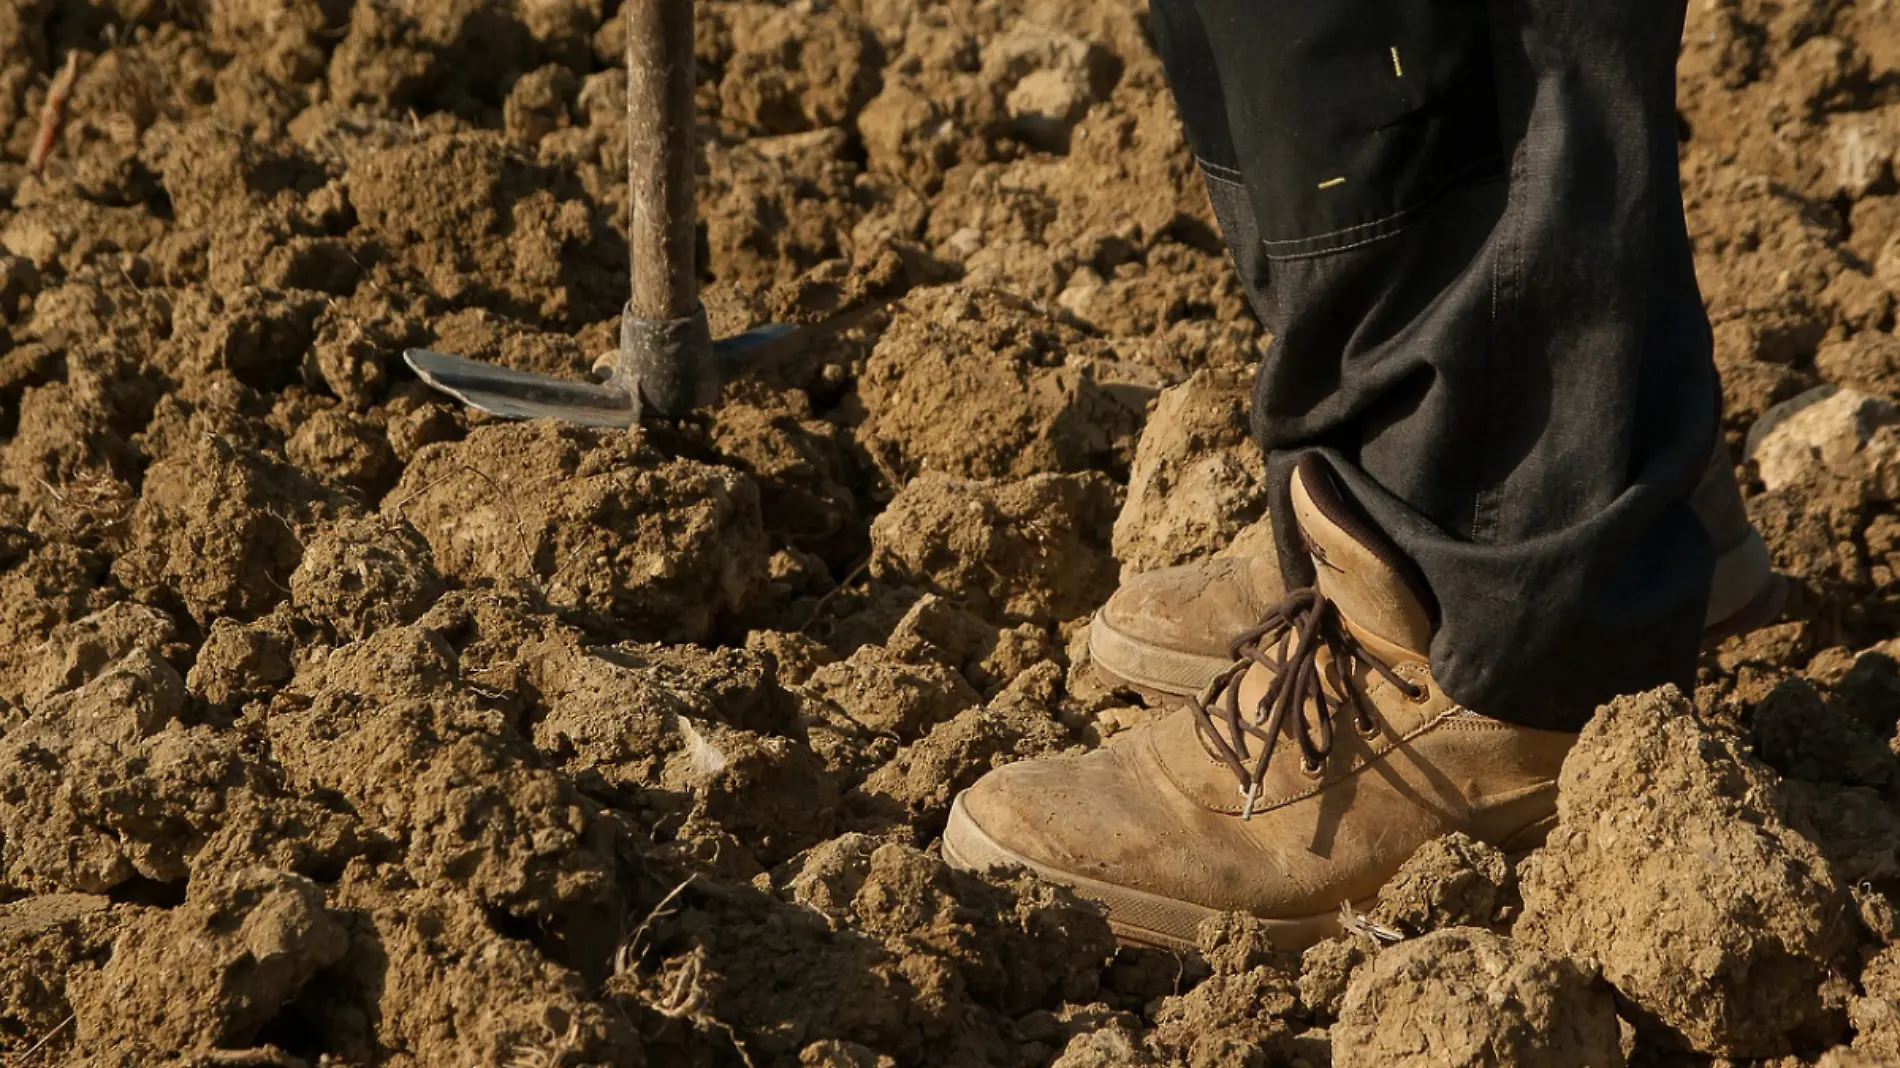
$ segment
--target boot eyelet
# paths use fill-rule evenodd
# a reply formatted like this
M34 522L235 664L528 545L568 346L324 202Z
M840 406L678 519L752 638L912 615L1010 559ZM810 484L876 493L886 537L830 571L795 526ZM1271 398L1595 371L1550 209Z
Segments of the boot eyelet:
M1401 696L1414 705L1423 705L1431 698L1431 688L1428 681L1416 681L1409 677L1409 673L1400 675L1411 688L1410 692L1401 689Z
M1300 767L1303 773L1311 778L1317 779L1323 776L1325 767L1324 763L1310 763L1302 757L1300 763Z
M1355 729L1362 738L1370 740L1379 737L1382 731L1380 723L1375 719L1362 724L1355 722Z

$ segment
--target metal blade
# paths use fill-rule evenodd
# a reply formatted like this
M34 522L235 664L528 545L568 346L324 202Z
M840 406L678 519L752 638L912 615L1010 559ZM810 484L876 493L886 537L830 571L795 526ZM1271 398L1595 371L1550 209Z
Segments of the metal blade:
M405 352L405 360L424 382L478 409L503 417L520 419L551 418L582 425L627 429L638 422L639 410L634 398L624 389L612 383L599 384L526 372L429 350L412 349Z
M887 307L890 299L874 301L813 324L771 324L754 328L714 342L714 352L721 362L734 370L741 368L753 370L769 367L827 337L847 330Z
M625 429L639 422L640 406L635 396L615 382L595 383L533 373L429 350L413 349L404 352L405 360L422 381L478 409L501 417L520 419L549 418L582 425ZM768 368L798 353L813 343L856 325L890 304L888 298L857 307L815 324L769 324L712 342L715 357L722 366L722 379L737 373Z

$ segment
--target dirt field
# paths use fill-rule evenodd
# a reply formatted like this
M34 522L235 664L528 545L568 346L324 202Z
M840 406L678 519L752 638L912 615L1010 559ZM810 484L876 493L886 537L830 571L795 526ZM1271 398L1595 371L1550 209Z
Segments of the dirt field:
M1360 927L1303 955L1280 955L1241 917L1208 927L1200 957L1115 949L1101 916L1059 889L954 875L931 853L953 793L999 762L1093 744L1150 714L1093 683L1081 655L1085 621L1119 576L1223 548L1262 514L1261 465L1244 436L1244 383L1262 333L1243 306L1133 0L854 0L700 4L701 211L714 333L914 285L888 316L767 377L733 385L716 412L633 435L476 419L420 387L399 359L414 344L577 374L610 345L624 290L621 31L609 0L5 0L0 35L0 1050L16 1065L1135 1065L1900 1063L1900 667L1881 644L1900 633L1900 335L1900 10L1888 0L1694 0L1683 68L1684 182L1737 448L1766 409L1826 383L1845 391L1781 425L1746 470L1751 511L1799 588L1788 621L1708 657L1696 694L1632 697L1602 712L1566 768L1560 829L1528 859L1452 838L1423 850ZM47 86L73 49L82 56L64 136L42 175L27 170Z

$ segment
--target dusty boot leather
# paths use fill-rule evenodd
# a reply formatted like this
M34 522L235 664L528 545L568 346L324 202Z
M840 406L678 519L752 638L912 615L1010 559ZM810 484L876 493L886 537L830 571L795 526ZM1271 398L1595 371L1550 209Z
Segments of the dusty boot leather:
M1284 583L1272 552L1218 556L1129 578L1098 612L1089 629L1091 663L1108 684L1155 698L1182 697L1197 693L1231 664L1230 644L1285 595ZM1705 646L1765 625L1779 615L1787 600L1788 584L1773 572L1767 547L1747 518L1726 448L1720 441L1691 502L1717 547L1718 557L1705 623Z
M1191 946L1199 922L1224 910L1260 916L1284 948L1302 948L1336 931L1341 903L1365 904L1421 844L1456 830L1513 851L1539 844L1553 820L1558 770L1576 735L1517 727L1457 707L1433 682L1427 658L1432 626L1424 598L1407 565L1341 496L1322 460L1309 458L1294 475L1292 505L1317 567L1317 587L1290 593L1235 644L1239 656L1188 706L1090 753L1012 764L992 772L956 799L942 843L945 860L964 869L1022 866L1102 902L1118 935L1130 941L1167 946Z

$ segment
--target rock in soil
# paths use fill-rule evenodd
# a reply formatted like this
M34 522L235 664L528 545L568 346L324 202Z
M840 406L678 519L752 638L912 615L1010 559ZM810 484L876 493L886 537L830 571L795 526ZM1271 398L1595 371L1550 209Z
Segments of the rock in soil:
M1750 435L1749 456L1755 463L1764 486L1771 491L1836 478L1867 480L1880 487L1885 469L1895 464L1900 449L1892 440L1892 426L1900 421L1900 413L1888 399L1853 390L1822 387L1789 401L1766 414Z

